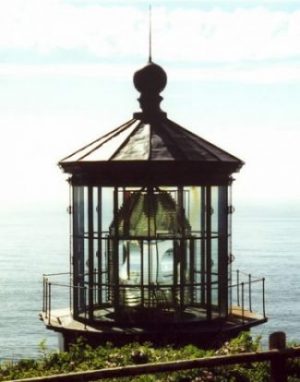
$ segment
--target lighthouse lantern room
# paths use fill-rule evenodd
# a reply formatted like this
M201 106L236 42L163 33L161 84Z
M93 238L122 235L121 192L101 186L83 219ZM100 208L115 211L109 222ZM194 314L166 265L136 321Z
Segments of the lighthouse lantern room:
M249 276L232 270L231 225L232 204L231 195L232 174L242 168L242 161L170 120L165 112L160 109L161 93L167 82L167 75L161 67L150 61L146 66L134 74L134 85L139 92L141 111L134 114L132 119L60 161L59 165L69 176L70 189L71 249L69 280L70 301L68 309L53 309L53 292L56 282L47 275L44 279L44 300L42 318L48 328L62 333L66 349L78 336L86 337L91 344L96 345L108 340L118 343L149 340L155 343L195 343L207 346L235 335L239 332L266 321L264 309L264 280L254 280ZM254 310L253 290L259 285L262 293L255 295L262 311L261 315Z

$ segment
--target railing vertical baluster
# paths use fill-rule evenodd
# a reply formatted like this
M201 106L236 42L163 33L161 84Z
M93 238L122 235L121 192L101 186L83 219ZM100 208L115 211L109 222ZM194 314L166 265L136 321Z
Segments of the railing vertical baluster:
M262 286L263 302L263 317L266 318L265 307L265 278L263 278L262 281Z
M244 282L241 283L242 293L242 297L241 295L242 299L242 321L244 324Z
M237 306L240 306L240 300L239 285L239 270L236 271L237 287Z
M249 296L249 311L252 312L252 293L251 286L252 288L251 282L252 284L251 275L250 273L248 277L249 278L248 283L249 281L249 292L248 290Z
M232 279L232 274L230 271L230 277L228 281L228 286L229 290L228 288L229 294L229 300L228 313L231 313L232 311L232 302L233 298L232 294L233 296L232 287L233 282Z
M72 289L71 284L72 286L71 272L69 275L69 286L70 284L69 293L69 301L70 313L71 313L73 309L72 304L73 306L72 301Z
M44 314L45 310L45 278L43 275L43 288L42 303L42 311Z
M46 278L45 281L45 318L48 318L48 278Z
M49 311L48 318L48 323L50 326L51 320L51 283L49 283L48 286L49 290L48 291L48 299L49 297L48 306L48 313Z
M74 290L71 282L70 281L69 288L69 298L70 306L69 304L70 310L70 314L72 314L73 310L73 299L72 301L73 290Z

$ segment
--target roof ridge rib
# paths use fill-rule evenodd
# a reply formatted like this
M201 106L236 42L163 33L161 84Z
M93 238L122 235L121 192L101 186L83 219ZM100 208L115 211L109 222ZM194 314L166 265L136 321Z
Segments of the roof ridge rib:
M199 141L199 138L202 140L203 139L199 137L199 136L198 137L194 134L189 131L189 130L182 127L174 122L170 120L168 121L175 126L175 127L183 130L191 135L192 135L193 138L196 137L198 138ZM214 153L209 149L207 148L205 148L209 153L210 154L214 157L219 161L220 161L220 158ZM219 149L216 145L215 147ZM209 142L205 142L208 143L209 145ZM203 140L204 142L206 141L204 140Z
M113 160L113 159L116 155L118 152L118 151L122 150L122 148L126 146L130 139L143 124L142 120L141 122L140 120L139 123L137 125L124 141L121 144L114 152L108 160Z
M135 120L133 117L132 119L126 122L109 132L100 137L86 145L77 150L76 151L60 160L60 162L62 162L68 159L74 155L87 148L91 146L96 143L96 142L109 136L115 133L117 134L118 133L122 132L124 128L126 126L127 126ZM122 130L122 131L118 132L118 130ZM99 148L101 146L100 144ZM92 149L91 152L93 151ZM81 157L80 159L82 159Z
M89 151L85 154L81 156L81 157L77 159L79 161L83 159L101 147L111 139L120 134L125 130L131 126L136 120L133 119L129 121L128 122L126 125L124 125L117 131L114 130L112 135L110 136L106 135L107 138L98 145L93 148L93 149Z
M187 157L184 150L181 149L177 144L177 143L172 136L167 130L168 127L167 124L163 123L160 125L164 128L163 130L163 134L165 134L169 140L173 142L174 143L174 147L176 147L177 152L180 152L183 158L186 159L187 159ZM176 155L174 155L174 149L170 148L165 142L166 145L172 154L175 159L176 157ZM158 127L157 132L158 135L162 134L161 133L161 131Z
M222 149L209 141L199 136L187 129L178 124L173 121L168 119L169 122L178 128L181 129L186 132L194 138L195 138L198 140L200 139L205 143L217 149L234 159L237 160L243 164L244 162L235 156L231 154L227 151ZM206 148L210 153L210 154L214 156L219 160L220 160L211 150Z

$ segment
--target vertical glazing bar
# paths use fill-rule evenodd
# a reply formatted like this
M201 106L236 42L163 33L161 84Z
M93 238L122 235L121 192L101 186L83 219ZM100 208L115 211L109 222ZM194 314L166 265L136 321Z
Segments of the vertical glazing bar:
M128 240L126 243L126 252L127 253L123 252L123 260L122 258L123 264L126 260L126 255L127 257L127 268L126 270L128 279L130 276L130 243Z
M98 278L98 304L101 305L102 303L102 251L102 188L98 187L97 211L98 231L98 257L97 262L98 262L97 266Z
M182 312L184 310L185 298L185 283L186 285L185 276L186 261L185 256L186 251L185 244L186 246L185 239L185 231L184 210L183 190L182 186L178 187L178 202L180 217L181 236L180 241L180 308Z
M251 313L252 311L252 293L251 286L252 288L251 282L252 284L251 275L250 273L248 276L249 292L248 290L249 298L249 309Z
M118 187L114 187L114 211L115 231L113 241L113 252L112 256L113 256L112 262L113 270L112 268L113 280L113 301L115 312L117 315L119 312L119 229L118 206Z
M141 256L141 271L140 269L141 277L141 306L144 307L144 241L142 240L140 241L139 241Z
M192 306L194 303L195 288L197 291L197 289L194 284L195 284L195 277L194 279L195 271L195 265L194 246L194 239L191 238L190 241L190 273L190 281L189 279L190 285L190 299Z
M237 306L240 306L240 298L239 283L239 270L236 271L236 276L237 292Z
M71 178L68 179L69 185L69 206L68 210L69 216L69 286L70 284L69 293L69 305L70 311L71 313L73 309L72 302L72 291L71 287L72 283L72 276L73 270L72 268L73 250L73 208L72 193Z
M242 299L242 321L244 324L244 282L242 282L241 285L242 293L242 297L241 295Z
M150 241L151 233L151 222L150 218L151 214L151 209L150 205L153 195L153 188L149 187L145 189L146 192L145 197L148 201L147 206L147 214L148 216L147 221L148 227L147 237L148 235L147 243L148 249L147 253L148 259L148 278L147 282L148 286L148 302L149 306L153 307L153 299L154 297L152 289L151 291L152 279L152 266L151 239ZM155 219L155 216L152 217ZM154 232L155 236L156 232Z
M174 255L173 264L173 282L172 293L173 305L177 310L177 293L178 275L178 266L177 268L178 262L178 248L177 241L175 240L173 240L173 257Z
M72 257L71 261L72 265L73 283L72 281L73 288L72 293L73 291L73 312L74 318L78 317L79 293L76 287L78 283L78 258L77 260L79 250L78 248L78 243L80 239L78 237L80 229L79 224L80 213L79 202L79 194L78 187L73 185L72 190L72 213L73 211L72 218Z
M231 314L232 310L232 281L230 281L230 284L228 288L229 292L229 300L228 313Z
M86 330L87 314L87 307L85 303L84 308L84 326ZM84 286L83 290L84 300L85 301L86 301L87 295L86 289L88 289Z
M205 242L205 234L206 230L205 223L206 219L205 218L205 208L206 202L205 187L201 186L201 209L200 207L201 214L201 244L201 304L204 305L206 301L206 265L205 256L206 258L205 251L206 247Z
M231 314L232 309L233 297L233 290L231 286L233 285L232 276L232 262L233 258L232 251L232 215L233 211L232 202L232 189L231 185L232 183L232 179L229 180L229 181L227 193L228 201L228 212L227 216L228 222L228 240L227 240L229 260L228 273L228 282L230 285L230 287L228 287L229 297L229 304L228 310Z
M219 191L218 194L218 225L217 223L218 231L218 294L218 298L219 312L221 317L227 316L228 310L228 274L229 262L228 239L228 189L226 185L217 187Z
M82 285L83 287L84 281L84 269L85 265L84 260L84 236L85 216L84 212L85 206L84 191L84 187L80 186L73 186L73 199L73 208L72 206L73 214L73 256L72 260L73 266L73 286ZM85 303L84 299L83 292L80 288L73 288L73 313L75 320L82 311Z
M229 315L232 314L233 307L232 304L232 280L231 278L230 283L228 286L229 298L230 299L228 309L228 313Z
M149 306L153 307L153 298L154 298L152 289L151 288L152 283L153 285L151 278L152 271L151 262L151 242L148 238L147 242L147 246L148 252L147 250L148 262L148 278L147 282L148 292L148 296Z
M88 314L89 319L93 319L93 309L94 275L94 239L93 216L93 187L89 185L88 190L88 295L84 298L88 297L88 301L85 299L85 306L88 302Z
M112 274L111 267L112 269L111 246L113 249L113 240L108 239L105 241L106 261L106 265L107 269L106 276L105 284L106 284L105 290L106 292L105 297L106 301L104 302L112 301L112 282L113 284Z
M207 226L206 227L206 263L207 267L206 272L206 285L207 289L206 291L207 311L207 320L211 320L212 316L211 297L211 270L212 266L211 257L211 186L207 186L206 191L206 222Z

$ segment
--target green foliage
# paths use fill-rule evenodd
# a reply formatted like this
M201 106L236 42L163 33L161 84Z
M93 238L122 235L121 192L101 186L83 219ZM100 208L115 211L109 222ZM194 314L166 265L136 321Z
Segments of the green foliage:
M260 338L253 339L250 334L247 332L226 343L219 350L204 350L192 345L176 348L170 346L155 348L149 343L140 344L136 343L131 343L121 347L116 347L109 343L94 349L81 339L70 347L69 352L50 352L43 340L39 345L40 357L35 360L22 360L17 363L3 361L0 365L0 381L49 375L54 374L114 367L137 364L171 361L182 359L190 359L247 352L255 352L260 351ZM109 380L127 382L131 381L140 382L166 381L171 382L247 382L251 381L260 382L265 382L269 380L269 368L268 363L248 364L197 370L149 375L144 375L136 377ZM296 359L287 363L291 377L288 382L300 381L300 361Z
M221 355L232 354L236 354L248 352L255 352L261 350L260 347L260 342L261 338L259 336L255 339L253 339L249 332L242 332L239 336L233 339L229 342L225 342L225 343L217 352L217 354Z

